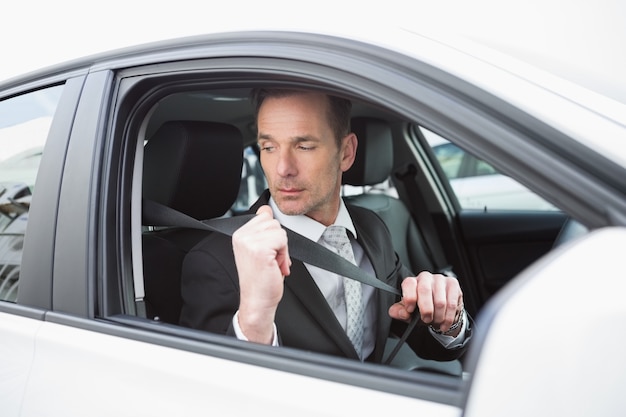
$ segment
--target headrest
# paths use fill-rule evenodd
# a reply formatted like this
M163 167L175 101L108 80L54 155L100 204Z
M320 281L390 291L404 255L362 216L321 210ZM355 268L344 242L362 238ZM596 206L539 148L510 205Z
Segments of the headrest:
M342 183L357 186L361 186L378 184L386 180L391 173L393 166L393 148L391 128L387 123L381 120L372 118L361 117L359 118L353 118L351 122L351 130L357 135L358 143L356 157L353 165L348 171L343 174Z
M237 196L241 179L243 155L243 140L240 131L235 127L227 124L197 121L171 121L163 124L146 144L144 150L143 181L143 197L168 206L200 220L221 216L231 207Z

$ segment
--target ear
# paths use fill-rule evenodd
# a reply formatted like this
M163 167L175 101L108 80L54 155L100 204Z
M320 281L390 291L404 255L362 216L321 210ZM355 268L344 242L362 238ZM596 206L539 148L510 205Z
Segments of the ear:
M354 133L350 133L343 138L341 144L341 156L340 167L342 172L346 172L353 164L355 160L358 143L358 139Z

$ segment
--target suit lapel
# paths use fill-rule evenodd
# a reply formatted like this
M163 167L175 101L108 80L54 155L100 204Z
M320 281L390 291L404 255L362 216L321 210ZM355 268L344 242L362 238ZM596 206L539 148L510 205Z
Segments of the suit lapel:
M285 283L286 291L284 297L289 296L289 292L298 300L301 306L309 312L309 316L315 321L317 326L325 331L330 341L335 344L346 356L357 358L356 352L354 348L331 308L309 273L305 265L300 261L294 261L291 267L292 271L291 275L285 279Z
M323 330L328 337L328 342L333 344L348 357L358 358L353 346L337 319L335 315L309 273L304 264L300 261L294 260L291 269L291 275L285 279L285 292L283 297L294 297L299 301L299 305L309 313L307 316L314 321L316 326ZM266 189L255 203L250 208L249 213L255 213L261 205L269 204L270 192ZM291 319L286 315L293 314L293 311L285 310L279 307L277 321ZM291 305L291 303L280 301L284 305ZM306 324L301 331L306 331Z

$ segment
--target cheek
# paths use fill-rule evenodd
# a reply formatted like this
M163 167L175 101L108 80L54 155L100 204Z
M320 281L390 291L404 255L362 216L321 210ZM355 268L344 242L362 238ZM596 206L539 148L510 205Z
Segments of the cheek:
M342 174L339 169L338 164L332 163L327 163L322 166L315 176L310 176L309 181L313 183L316 188L320 190L321 193L325 193L334 192L338 183L340 185Z
M322 181L327 182L331 181L336 178L339 171L338 161L337 161L332 158L325 158L324 160L320 160L310 161L310 165L304 165L305 169L309 174L311 181Z

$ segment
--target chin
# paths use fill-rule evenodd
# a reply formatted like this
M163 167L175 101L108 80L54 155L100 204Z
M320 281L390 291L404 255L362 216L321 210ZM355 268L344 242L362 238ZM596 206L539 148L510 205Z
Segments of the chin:
M301 208L297 207L292 207L294 206L288 204L286 205L278 205L278 206L280 210L283 214L295 216L296 215L301 215L306 213L306 211Z
M305 214L307 211L305 206L300 202L295 199L284 198L279 201L275 200L278 207L283 214L290 215L298 215Z

